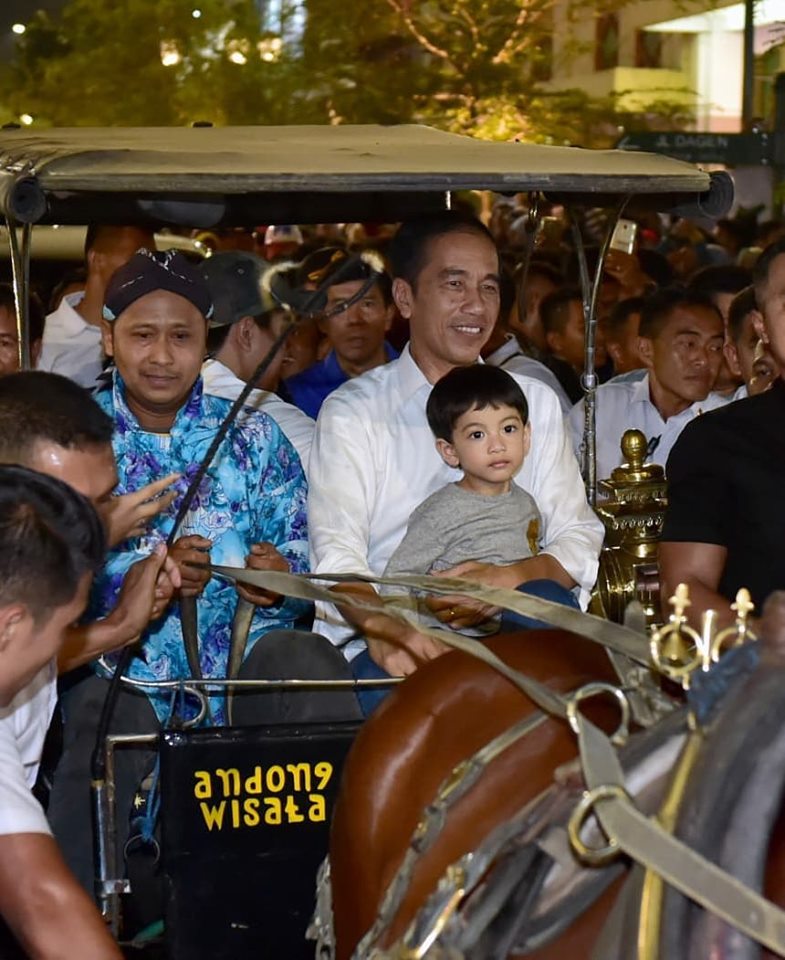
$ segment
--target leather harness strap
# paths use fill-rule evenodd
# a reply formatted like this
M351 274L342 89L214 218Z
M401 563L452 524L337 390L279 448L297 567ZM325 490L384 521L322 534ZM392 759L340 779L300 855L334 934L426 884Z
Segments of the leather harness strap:
M785 912L666 832L656 821L640 814L626 793L623 770L611 740L576 709L570 712L573 724L577 729L581 761L588 790L594 798L591 806L611 845L661 876L687 896L776 953L785 954ZM458 580L426 577L379 578L321 574L311 578L275 572L212 566L215 575L304 599L334 603L336 594L313 583L312 579L346 582L388 583L441 593L457 593L546 621L594 640L640 661L646 641L625 628L516 591L488 588ZM528 696L542 710L566 720L569 700L507 665L481 643L459 634L427 627L410 611L388 604L385 608L389 615L479 659L498 670ZM378 611L378 606L342 593L340 604Z

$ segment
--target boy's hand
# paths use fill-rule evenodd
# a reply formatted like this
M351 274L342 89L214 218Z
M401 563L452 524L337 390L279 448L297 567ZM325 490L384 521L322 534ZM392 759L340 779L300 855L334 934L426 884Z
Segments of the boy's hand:
M137 537L145 533L151 520L170 505L177 496L177 490L166 491L181 475L177 473L173 473L132 493L112 497L98 508L106 528L109 546L113 547L130 537Z
M271 542L262 542L252 545L250 554L246 558L246 568L253 570L269 570L287 573L291 570L288 562ZM263 589L237 583L236 588L239 595L245 600L258 606L267 607L280 601L280 595Z
M200 569L190 564L196 564L200 565L209 564L210 560L209 553L212 543L209 539L196 535L181 537L172 546L169 551L170 556L178 568L181 581L181 585L179 589L180 596L187 597L200 595L212 575L209 569Z

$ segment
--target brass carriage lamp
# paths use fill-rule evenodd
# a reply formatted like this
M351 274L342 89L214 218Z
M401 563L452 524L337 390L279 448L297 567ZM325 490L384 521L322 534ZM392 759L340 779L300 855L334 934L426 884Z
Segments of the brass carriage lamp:
M599 481L598 486L607 499L597 504L596 511L605 526L605 543L600 559L600 568L591 611L617 622L623 622L625 610L630 602L639 601L645 610L647 626L659 622L659 579L657 565L657 547L667 503L667 489L663 466L645 462L647 447L646 437L639 429L626 430L620 442L624 463L612 471L611 478Z

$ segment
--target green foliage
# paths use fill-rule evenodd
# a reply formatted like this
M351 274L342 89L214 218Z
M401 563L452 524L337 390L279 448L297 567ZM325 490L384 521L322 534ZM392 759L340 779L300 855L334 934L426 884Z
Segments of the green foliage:
M254 0L70 0L58 18L37 13L18 42L16 60L0 74L0 119L30 113L40 125L171 125L203 120L218 125L260 123L385 123L420 122L489 139L529 139L604 145L631 119L620 111L618 97L595 102L581 91L549 92L543 82L552 66L553 0L377 0L336 4L334 0L308 0L304 28L295 28L303 10L286 0L277 24L260 24ZM579 17L622 7L631 0L571 0L570 16ZM674 106L666 104L635 120L641 123L672 116Z

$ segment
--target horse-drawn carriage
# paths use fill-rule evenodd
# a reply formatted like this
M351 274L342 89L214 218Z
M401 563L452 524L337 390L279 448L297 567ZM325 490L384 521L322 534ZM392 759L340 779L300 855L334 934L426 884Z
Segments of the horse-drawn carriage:
M566 835L588 860L600 860L582 837L579 820L594 809L611 842L636 857L627 794L642 794L668 827L680 805L697 751L695 730L684 730L684 710L648 679L649 645L642 633L529 598L496 595L496 601L568 630L541 648L537 631L515 645L502 638L490 646L481 680L472 660L453 654L414 675L364 729L349 758L332 834L332 887L324 870L314 934L329 955L334 928L338 956L530 956L581 915L586 904L618 882L619 867L606 867L590 878L574 869ZM483 189L530 195L532 239L539 196L557 197L569 210L584 205L610 210L605 247L621 210L642 207L721 216L733 196L726 180L664 157L516 144L484 143L418 127L4 131L0 136L0 200L10 239L23 362L30 362L24 317L31 235L35 224L138 223L206 228L276 222L396 221L407 215L449 206L455 191ZM311 910L314 869L324 850L339 774L355 729L316 725L297 729L199 729L164 732L160 738L163 863L168 887L167 938L170 956L307 956L301 931ZM682 881L684 850L668 863L651 856L651 845L665 847L662 832L649 830L643 884L649 919L638 924L652 957L677 956L657 951L661 917L670 911L659 875L717 909L714 885L735 891L750 912L745 930L776 947L779 917L703 865ZM97 893L108 921L119 931L121 899L129 890L114 848L114 817L112 773L116 752L141 738L101 736L97 805ZM608 689L646 732L618 759L611 742L577 708L581 698ZM587 318L585 479L594 500L594 313L600 270L590 279L579 231L575 228ZM220 574L317 600L325 587L284 575L222 570ZM675 628L657 656L673 675L691 661ZM545 721L545 711L567 719L580 738L588 793L571 822L571 810L584 791L567 725ZM635 922L618 906L618 947L596 956L623 956ZM427 752L429 775L400 761L400 740ZM202 695L237 684L189 677L172 684ZM719 693L705 686L690 715L708 715ZM265 789L278 804L268 817L259 815L258 796ZM396 828L391 839L374 831L380 809ZM675 765L681 786L665 787L662 769ZM626 565L622 600L639 590ZM642 756L659 758L659 776L643 770ZM424 716L420 697L427 688L437 704ZM727 672L746 676L746 651ZM335 926L328 922L327 890L334 898ZM725 904L723 915L738 923L739 909ZM451 837L465 841L456 858L448 843ZM422 829L409 847L410 836L427 806ZM438 783L454 765L459 770L441 790ZM402 813L397 801L415 805ZM631 770L641 782L630 788Z

